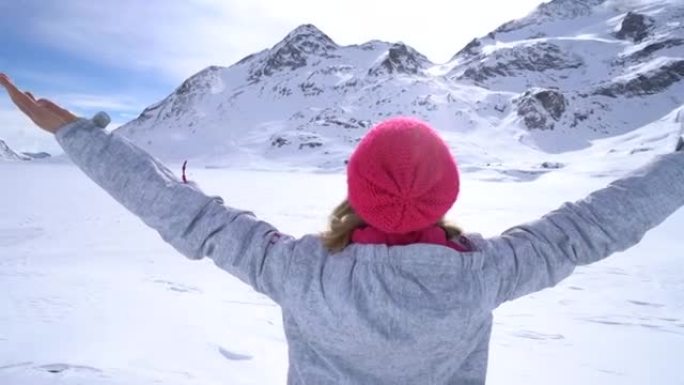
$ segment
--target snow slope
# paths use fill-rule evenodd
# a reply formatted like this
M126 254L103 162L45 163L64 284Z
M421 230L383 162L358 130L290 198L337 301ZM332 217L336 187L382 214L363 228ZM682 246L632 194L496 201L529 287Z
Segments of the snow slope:
M186 260L69 164L0 163L0 176L13 182L2 187L2 200L13 203L0 206L0 384L19 385L131 385L161 383L170 385L245 384L285 384L287 353L278 307L206 261L194 262ZM681 247L682 210L652 232L634 249L592 266L579 268L575 275L556 287L506 305L496 311L488 384L529 384L682 385L681 358L684 353L684 254ZM191 169L189 176L208 193L222 195L230 205L249 209L289 234L300 235L321 230L328 212L344 196L344 175L322 173ZM578 199L622 172L589 178L583 170L566 168L542 176L530 183L492 182L483 172L465 173L462 195L450 216L467 229L491 236L514 224L533 219L558 206L564 200Z

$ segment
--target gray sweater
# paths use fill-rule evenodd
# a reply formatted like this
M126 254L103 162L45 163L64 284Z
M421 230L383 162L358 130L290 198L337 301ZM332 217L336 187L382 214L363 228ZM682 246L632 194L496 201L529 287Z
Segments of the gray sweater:
M190 259L210 258L216 265L277 302L282 309L289 350L288 385L393 384L434 384L473 385L485 382L493 310L502 303L554 285L571 274L575 266L595 262L638 243L645 233L684 205L684 151L661 156L644 167L577 202L569 203L533 222L517 226L490 240L468 234L475 251L459 252L443 246L420 244L404 246L352 245L332 256L315 234L296 239L255 218L252 213L226 206L220 198L207 196L193 185L181 183L164 165L120 136L106 132L99 120L80 120L59 129L56 139L78 167L129 210L158 232L162 238Z

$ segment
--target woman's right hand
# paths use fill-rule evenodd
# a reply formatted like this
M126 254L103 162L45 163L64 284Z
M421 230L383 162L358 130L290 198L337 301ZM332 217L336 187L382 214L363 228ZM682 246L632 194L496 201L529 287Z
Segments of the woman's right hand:
M15 105L39 127L46 131L54 134L61 127L78 119L75 115L54 103L46 99L40 99L36 100L30 92L22 92L15 86L6 74L0 72L0 86L4 87Z

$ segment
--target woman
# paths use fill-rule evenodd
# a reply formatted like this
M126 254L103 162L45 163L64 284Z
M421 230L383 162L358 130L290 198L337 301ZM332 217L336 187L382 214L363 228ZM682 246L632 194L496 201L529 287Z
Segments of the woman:
M355 150L348 165L348 200L334 211L328 232L296 239L283 234L250 213L225 206L220 198L208 197L192 185L181 183L158 161L124 139L103 129L109 121L103 113L90 120L80 119L48 100L38 100L16 88L6 76L0 74L0 81L16 105L40 127L56 135L57 140L78 167L183 254L192 259L210 258L220 267L275 300L282 308L289 351L288 384L484 384L493 310L502 303L554 285L572 273L575 266L591 263L637 244L644 234L684 205L684 153L681 139L675 152L660 157L644 167L575 203L568 203L536 221L510 229L499 236L487 240L475 235L464 235L441 220L458 195L459 173L449 150L436 133L423 122L405 118L390 119L372 128Z

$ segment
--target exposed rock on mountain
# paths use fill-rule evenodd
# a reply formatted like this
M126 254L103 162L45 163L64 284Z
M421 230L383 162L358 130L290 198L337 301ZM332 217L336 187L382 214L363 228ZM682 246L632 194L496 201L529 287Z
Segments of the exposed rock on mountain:
M684 79L684 60L673 60L671 61L663 61L660 67L638 72L631 76L613 81L610 85L599 88L596 92L596 94L614 97L621 96L631 97L657 94L665 90Z
M633 63L638 62L650 57L655 54L659 53L659 51L669 48L675 48L679 49L684 50L684 48L679 48L684 46L684 39L678 38L668 38L663 40L650 43L644 47L628 55L625 59Z
M635 42L639 42L648 36L650 28L654 24L654 20L644 15L632 12L628 12L625 16L621 24L620 30L616 33L616 37L620 39L629 39Z
M368 74L376 76L386 74L392 74L396 73L414 75L422 74L422 71L432 64L426 57L413 49L401 43L391 45L386 55L382 56L378 64L369 69Z
M518 101L517 112L519 116L523 117L525 125L530 129L554 129L554 122L558 122L567 107L567 101L563 95L556 90L540 89L536 89L525 92Z
M527 45L501 49L490 55L485 56L476 64L470 66L457 79L471 79L478 82L484 82L490 78L502 76L525 76L526 72L533 72L558 71L578 68L583 65L583 59L579 56L571 53L552 43L542 41Z

